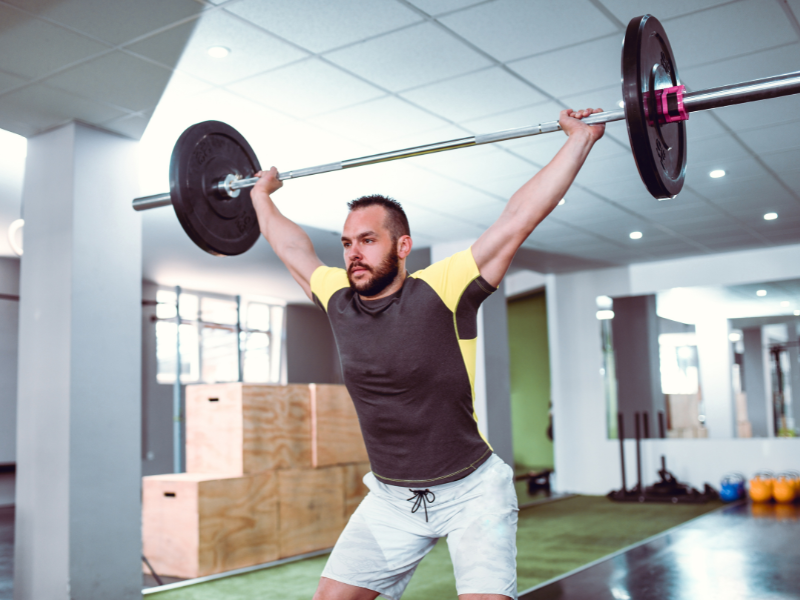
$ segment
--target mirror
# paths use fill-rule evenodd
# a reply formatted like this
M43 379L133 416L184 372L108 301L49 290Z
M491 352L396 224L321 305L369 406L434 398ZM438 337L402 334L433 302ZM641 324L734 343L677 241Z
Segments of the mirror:
M800 359L798 352L800 329L800 279L723 287L673 288L649 295L617 297L597 297L597 317L600 323L609 438L618 438L620 425L625 438L636 437L636 415L641 415L640 432L641 437L706 438L794 437L800 434Z

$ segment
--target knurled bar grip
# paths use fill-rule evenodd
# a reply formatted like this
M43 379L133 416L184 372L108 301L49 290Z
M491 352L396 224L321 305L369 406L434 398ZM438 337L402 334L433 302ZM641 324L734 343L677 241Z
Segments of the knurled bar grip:
M551 121L542 124L512 129L371 155L358 158L279 173L278 180L293 179L312 175L450 150L555 132L561 129L558 121ZM781 75L725 86L687 93L683 97L684 108L688 113L800 93L800 71ZM170 193L133 199L133 208L138 211L171 205ZM624 120L625 114L623 109L593 114L582 120L589 125ZM230 184L230 189L235 190L253 186L258 180L257 176L235 181Z

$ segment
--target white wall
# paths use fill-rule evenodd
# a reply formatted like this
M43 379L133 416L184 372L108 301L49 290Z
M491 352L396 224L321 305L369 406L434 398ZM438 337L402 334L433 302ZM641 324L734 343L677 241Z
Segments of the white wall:
M557 485L560 490L602 495L621 485L618 441L606 438L606 405L603 387L599 324L595 317L597 296L641 295L675 287L742 284L763 281L800 278L800 244L782 247L637 264L624 267L546 276L554 422L555 467L558 474ZM740 471L749 476L761 469L773 470L800 469L800 439L707 439L703 440L654 440L644 443L642 468L645 484L655 480L661 454L666 454L668 467L683 481L700 488L705 481L717 486L722 476L731 471ZM628 465L628 486L635 480L635 455L633 442L626 443ZM720 408L717 415L708 415L730 431L731 406L727 411ZM515 293L525 291L515 284Z

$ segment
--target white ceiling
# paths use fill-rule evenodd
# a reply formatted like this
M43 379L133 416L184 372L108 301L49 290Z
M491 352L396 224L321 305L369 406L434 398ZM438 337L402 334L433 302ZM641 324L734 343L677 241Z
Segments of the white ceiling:
M136 138L142 135L142 195L168 190L166 175L171 146L187 125L212 118L229 122L249 139L264 165L289 170L409 146L553 120L562 107L615 107L619 99L620 44L628 19L649 12L661 19L670 37L683 83L694 90L797 70L800 60L800 0L570 0L336 0L230 0L225 2L185 0L0 0L0 126L28 136L75 117ZM800 99L791 97L694 114L689 119L689 166L684 190L676 200L657 202L646 192L633 163L624 123L610 123L566 199L527 241L529 267L552 272L800 242ZM552 157L565 138L559 133L290 181L275 197L284 212L304 225L334 232L342 226L346 200L375 191L396 197L406 206L417 246L476 237L498 216L509 196ZM160 264L184 235L169 208L145 212L146 264ZM216 44L232 49L227 59L211 59L205 51ZM723 168L729 175L713 181L707 172ZM778 220L764 221L766 212L778 212ZM639 241L627 237L634 230L644 233ZM234 263L216 260L227 271Z

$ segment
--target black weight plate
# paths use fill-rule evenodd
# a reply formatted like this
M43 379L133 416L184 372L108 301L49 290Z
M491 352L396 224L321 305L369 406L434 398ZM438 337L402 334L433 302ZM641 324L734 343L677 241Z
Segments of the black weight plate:
M241 189L237 198L222 197L213 189L215 184L230 174L239 175L243 178L251 177L261 168L253 150L241 134L229 125L218 121L207 121L188 127L175 144L170 162L170 191L172 203L179 221L190 238L202 249L212 254L228 256L241 254L253 246L259 236L258 222L250 197L250 188Z
M669 123L659 122L658 118L647 118L656 115L654 90L680 85L680 80L671 47L663 27L657 19L650 14L630 20L624 37L622 55L622 89L627 126L633 154L641 177L649 192L657 199L671 198L677 195L683 187L687 157L687 146L685 121Z

